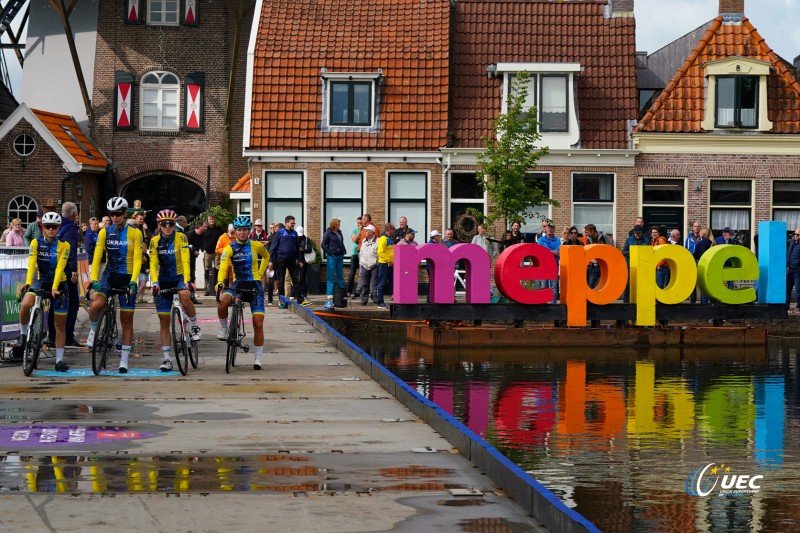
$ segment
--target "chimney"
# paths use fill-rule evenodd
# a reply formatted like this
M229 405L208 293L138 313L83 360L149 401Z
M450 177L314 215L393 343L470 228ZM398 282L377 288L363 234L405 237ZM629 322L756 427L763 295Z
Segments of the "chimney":
M719 15L743 15L745 10L744 11L744 6L745 0L719 0Z
M611 13L613 17L622 17L633 16L634 6L634 0L610 0L609 2L611 5Z

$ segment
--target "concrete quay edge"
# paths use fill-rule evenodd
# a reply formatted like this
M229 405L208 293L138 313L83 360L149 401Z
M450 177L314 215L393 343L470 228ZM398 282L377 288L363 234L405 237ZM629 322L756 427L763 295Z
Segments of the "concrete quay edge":
M313 311L281 296L282 301L326 338L330 343L358 365L366 373L407 408L436 431L456 448L477 468L493 482L503 489L507 495L550 530L567 533L600 532L598 528L587 519L566 505L554 494L529 475L482 438L440 407L423 396L398 378L376 360L330 326L321 318L316 316Z

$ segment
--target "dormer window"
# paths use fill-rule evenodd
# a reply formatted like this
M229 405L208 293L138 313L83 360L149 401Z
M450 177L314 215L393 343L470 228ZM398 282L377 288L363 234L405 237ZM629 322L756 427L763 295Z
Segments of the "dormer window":
M324 130L333 131L368 131L375 128L377 124L378 94L378 83L381 73L339 73L323 72L323 115L322 126Z
M705 130L745 130L768 131L773 127L768 118L767 93L767 78L771 68L768 62L738 57L734 57L709 62L703 65L704 72L707 82L705 117L700 126Z
M525 109L536 108L539 130L543 137L543 142L551 148L569 148L579 141L579 129L577 119L574 85L574 78L581 68L579 63L499 63L491 66L489 72L501 76L503 88L502 112L506 113L508 106L508 97L518 73L527 72L529 76Z

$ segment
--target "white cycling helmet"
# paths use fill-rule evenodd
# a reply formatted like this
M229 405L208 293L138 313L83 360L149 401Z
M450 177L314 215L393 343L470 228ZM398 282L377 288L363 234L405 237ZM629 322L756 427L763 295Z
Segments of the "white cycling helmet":
M62 221L62 217L55 212L48 212L43 215L41 221L42 224L50 224L61 225Z
M107 201L107 211L115 211L124 210L128 208L128 204L124 197L113 197Z

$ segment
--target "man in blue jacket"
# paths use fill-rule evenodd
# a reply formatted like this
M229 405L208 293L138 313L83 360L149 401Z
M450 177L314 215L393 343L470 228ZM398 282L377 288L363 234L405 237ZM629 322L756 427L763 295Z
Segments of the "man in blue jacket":
M303 304L299 281L299 274L298 235L295 229L295 217L290 215L285 217L285 226L281 229L270 239L269 254L275 268L275 276L278 281L278 293L280 302L280 296L284 296L284 290L285 276L288 269L291 278L294 296L298 304ZM279 302L279 308L286 308L285 304Z
M69 202L64 202L61 209L62 224L58 234L58 240L66 242L70 245L70 252L65 272L69 298L69 303L66 326L66 347L83 347L74 336L75 325L80 304L78 287L79 275L77 265L77 257L79 230L77 223L78 212L76 204ZM55 340L54 313L48 313L48 320L49 340Z

